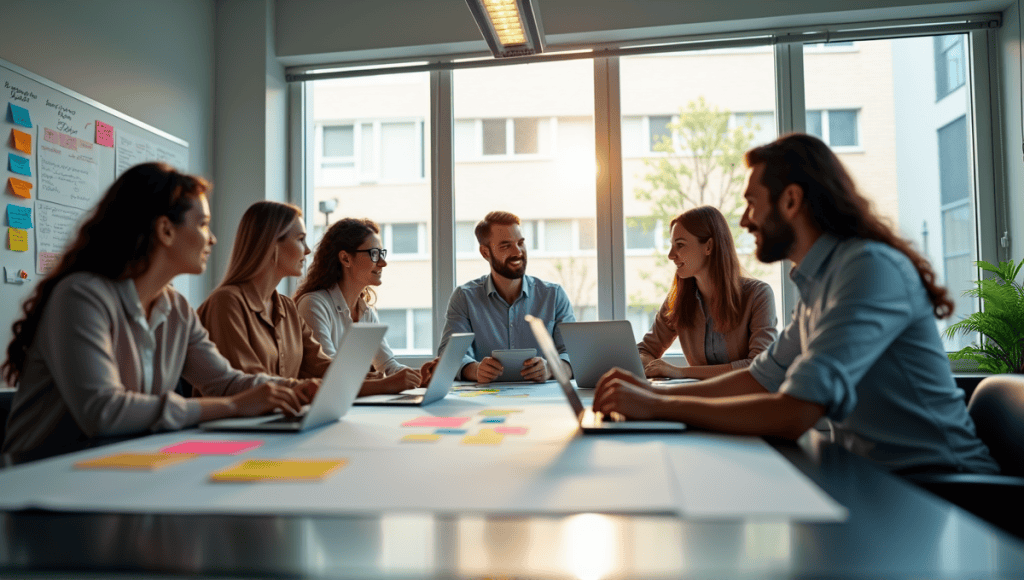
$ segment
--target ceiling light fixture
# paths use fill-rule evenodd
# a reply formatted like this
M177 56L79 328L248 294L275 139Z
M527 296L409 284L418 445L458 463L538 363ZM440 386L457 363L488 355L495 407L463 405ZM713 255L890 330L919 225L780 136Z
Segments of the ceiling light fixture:
M477 24L493 55L497 58L523 56L543 53L543 31L538 11L534 9L533 0L466 0Z

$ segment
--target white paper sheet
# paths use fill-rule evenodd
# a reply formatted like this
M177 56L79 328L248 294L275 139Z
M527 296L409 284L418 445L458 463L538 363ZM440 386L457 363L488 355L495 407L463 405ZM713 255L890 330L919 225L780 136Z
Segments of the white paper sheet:
M737 437L704 433L691 433L684 437L666 440L666 453L679 490L680 510L684 517L695 519L779 519L821 521L844 521L848 512L769 445L759 438Z
M188 172L188 163L187 154L169 149L155 142L119 131L116 136L115 169L115 174L118 178L124 171L137 164L146 162L159 161L165 162L181 172Z
M45 142L40 138L38 146L38 155L39 187L36 199L50 201L84 210L92 208L100 199L99 180L99 171L95 154L90 143L74 139L74 143L84 143L89 148L69 149L49 142ZM45 129L40 127L40 137Z

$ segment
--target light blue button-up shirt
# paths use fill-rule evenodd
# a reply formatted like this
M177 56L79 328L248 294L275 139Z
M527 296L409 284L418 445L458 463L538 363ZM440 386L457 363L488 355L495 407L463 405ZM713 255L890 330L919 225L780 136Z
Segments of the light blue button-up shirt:
M563 288L557 284L543 281L530 276L523 276L522 292L510 306L496 290L491 275L489 274L455 288L449 302L446 322L439 348L441 353L453 333L475 333L474 342L463 359L463 367L469 363L481 361L494 350L507 349L534 348L540 357L541 351L524 317L530 313L544 322L563 360L569 360L558 326L561 322L575 322L572 306Z
M792 320L777 341L757 357L750 366L751 375L768 390L823 405L831 424L834 441L893 470L933 466L968 472L997 473L999 468L975 432L975 426L967 412L963 392L955 384L939 334L931 303L916 268L904 254L886 244L855 238L841 241L827 234L821 236L790 274L801 296Z

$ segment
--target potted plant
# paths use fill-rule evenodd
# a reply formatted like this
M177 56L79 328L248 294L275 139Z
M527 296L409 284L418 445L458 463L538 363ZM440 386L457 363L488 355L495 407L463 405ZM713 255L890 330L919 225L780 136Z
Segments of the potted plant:
M1024 258L1020 263L1002 262L995 266L985 261L976 262L977 266L986 271L994 273L997 277L975 280L976 287L965 292L965 294L982 298L983 309L948 327L944 332L950 339L958 333L977 333L981 336L980 345L972 344L948 356L952 360L964 359L975 361L981 370L993 373L1024 373L1024 287L1015 280L1024 263Z

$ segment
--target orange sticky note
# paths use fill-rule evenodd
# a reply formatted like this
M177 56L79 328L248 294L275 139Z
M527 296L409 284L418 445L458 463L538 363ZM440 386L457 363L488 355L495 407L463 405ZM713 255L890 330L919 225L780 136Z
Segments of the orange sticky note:
M27 230L16 228L9 228L9 246L12 251L27 251L28 249L27 241L28 235Z
M401 442L435 442L441 439L441 435L437 434L410 434L402 437Z
M31 193L32 183L13 177L9 177L9 186L14 194L24 198L31 198Z
M121 453L75 463L74 466L79 469L119 469L142 470L151 470L191 460L198 456L194 454L139 453Z
M12 129L12 134L14 142L15 148L27 154L32 154L32 138L31 134L20 131L16 129Z
M244 461L226 469L211 474L211 480L219 482L246 482L270 480L277 481L314 481L319 480L347 464L347 459L317 460L284 460L255 459Z

